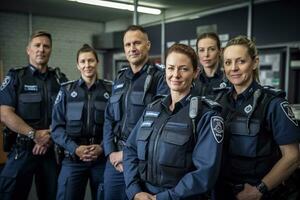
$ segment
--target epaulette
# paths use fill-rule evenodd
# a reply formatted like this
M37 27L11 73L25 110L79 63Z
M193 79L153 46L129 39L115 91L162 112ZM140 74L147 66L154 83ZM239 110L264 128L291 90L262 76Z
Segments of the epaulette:
M123 75L121 74L125 74L123 73L128 69L130 68L128 67L122 67L119 71L118 69L117 75L117 79L118 79Z
M208 98L204 96L202 96L201 99L202 102L205 102L203 103L212 109L220 111L222 110L222 106L217 102Z
M28 66L20 66L18 67L14 67L9 70L10 71L18 71L23 70Z
M150 103L149 103L147 107L151 108L156 104L161 101L165 98L167 97L162 97L164 98L159 98Z
M127 67L122 67L119 71L118 69L118 74L121 73L122 73L128 69L129 69L128 65Z
M285 97L286 96L286 92L280 89L272 87L273 86L264 85L266 86L261 86L263 87L263 91L267 93L271 94L275 96Z
M110 93L112 92L112 89L113 81L107 80L108 79L103 79L102 81L104 86L106 90Z
M61 83L61 87L67 88L65 89L68 91L70 91L73 84L73 82L74 84L76 80L73 80L69 81Z
M108 85L112 86L113 85L113 81L105 79L103 79L103 82Z
M65 86L69 84L73 83L77 80L71 80L63 83L61 83L61 86Z
M165 70L165 65L163 64L156 64L158 63L154 64L154 65L158 70L163 71Z

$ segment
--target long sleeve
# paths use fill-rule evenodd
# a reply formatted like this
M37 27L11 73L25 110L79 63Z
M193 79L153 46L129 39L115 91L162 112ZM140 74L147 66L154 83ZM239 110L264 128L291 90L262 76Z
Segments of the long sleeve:
M113 132L115 121L114 123L113 110L113 106L110 102L110 100L109 99L105 112L105 119L103 129L103 134L104 148L105 156L107 156L111 153L117 151L117 148L114 142L114 132Z
M61 88L56 98L55 103L53 109L52 117L51 132L51 136L54 142L58 144L68 151L72 154L75 154L75 151L78 146L66 133L66 117L65 119L66 113L66 98L65 91Z
M221 162L222 148L222 142L224 135L224 128L223 119L217 114L213 112L208 112L200 119L197 125L197 142L192 155L193 163L196 169L186 174L178 183L175 187L167 190L163 192L157 194L157 200L168 200L183 199L191 196L196 195L202 194L213 188L216 181L220 166Z
M140 125L141 125L142 117L138 122L134 129L132 131L128 139L127 140L126 145L124 148L124 156L123 160L124 166L124 174L126 186L126 190L127 196L130 200L134 198L135 194L136 194L143 191L142 190L139 184L140 180L138 172L138 166L139 160L137 155L137 151L136 140Z

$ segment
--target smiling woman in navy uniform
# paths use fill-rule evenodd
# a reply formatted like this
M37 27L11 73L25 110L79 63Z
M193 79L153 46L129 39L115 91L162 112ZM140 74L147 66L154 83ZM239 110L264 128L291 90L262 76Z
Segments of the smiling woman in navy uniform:
M277 199L274 195L276 190L280 188L280 184L296 169L299 162L299 153L298 144L300 135L299 126L287 101L284 92L259 85L258 69L259 61L257 50L253 41L244 36L238 36L228 42L223 52L223 58L225 73L228 79L233 86L229 91L221 93L219 102L224 106L225 132L225 139L226 153L224 159L224 165L221 172L222 176L222 182L219 188L223 188L223 192L216 192L220 195L219 199Z
M101 143L103 136L102 130L103 126L105 106L110 94L111 88L111 83L97 78L97 71L98 59L96 51L88 45L85 45L77 51L77 67L81 74L81 78L75 81L71 81L63 85L56 99L53 112L52 123L52 137L55 142L64 148L64 159L62 162L62 168L59 176L57 198L59 200L67 200L84 199L85 190L88 178L90 181L91 190L93 200L97 199L97 193L98 185L103 183L103 176L105 164L105 160Z
M198 72L197 63L197 55L191 47L181 44L174 44L168 51L166 59L166 80L171 94L164 98L156 101L148 105L138 123L133 130L127 141L124 151L124 157L125 179L127 191L127 195L129 199L159 199L163 200L174 199L200 199L202 194L206 192L213 187L219 170L219 165L221 161L223 134L223 120L218 113L221 109L220 105L215 102L205 98L195 97L191 98L190 92L191 92L192 81L196 78Z

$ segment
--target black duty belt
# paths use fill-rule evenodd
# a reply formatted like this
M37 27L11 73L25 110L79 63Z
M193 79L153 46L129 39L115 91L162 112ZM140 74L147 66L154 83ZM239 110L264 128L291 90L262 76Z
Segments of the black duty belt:
M26 136L24 136L18 135L17 139L16 140L16 144L17 148L27 149L31 150L34 147L35 143L35 142Z
M99 144L100 146L100 138L92 137L88 138L72 138L73 141L78 145L86 145Z

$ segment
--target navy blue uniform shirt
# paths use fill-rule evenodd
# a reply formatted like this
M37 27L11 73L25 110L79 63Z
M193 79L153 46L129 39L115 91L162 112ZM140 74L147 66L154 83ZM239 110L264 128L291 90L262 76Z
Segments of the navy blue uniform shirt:
M165 80L164 71L157 69L152 80L150 87L144 97L144 86L147 75L147 71L150 65L147 62L138 73L133 73L130 67L124 70L123 71L120 77L115 80L113 86L112 91L112 95L110 99L105 112L104 133L104 150L106 156L113 152L118 151L117 147L114 141L117 133L121 134L120 137L125 137L120 139L126 140L126 139L137 122L147 104L154 100L158 96L165 95L169 94L169 89L167 85Z
M224 78L224 74L219 67L213 77L207 77L204 71L203 71L199 74L199 78L195 80L195 81L192 94L196 96L206 96L212 98L210 99L214 99L214 97L216 94L214 91L215 88L222 88L227 86L228 85L229 85L228 81Z
M6 76L5 76L1 86L0 87L0 105L5 105L16 108L18 99L17 94L17 87L19 83L18 80L17 75L17 71L13 69L11 70L9 70L9 71ZM28 66L23 69L25 70L29 70L33 77L34 76L40 79L45 81L50 75L49 70L44 73L40 73L34 66L30 65L28 65ZM29 86L27 87L28 91L32 90L36 90L39 88L34 88L34 86ZM63 82L67 81L66 77L63 75L64 76L62 82Z
M296 143L300 141L300 131L298 122L295 117L291 109L289 104L285 98L279 97L275 97L269 104L266 114L266 121L271 129L275 140L278 145L284 145L289 144ZM251 85L242 93L237 96L236 101L231 97L231 105L236 108L243 104L245 101L253 96L254 91L261 87L256 81L253 81ZM231 91L229 91L229 95L233 93L234 88L232 87Z
M220 122L218 127L219 133L223 134L224 123L219 113L214 110L207 110L196 122L196 142L195 139L192 146L182 141L186 133L181 133L179 128L173 131L178 135L171 140L179 140L179 142L163 144L168 136L161 135L158 140L157 145L153 137L156 133L156 127L150 134L148 144L143 145L145 141L139 142L139 134L142 127L151 125L157 127L149 121L144 121L146 115L156 115L159 117L152 123L164 123L159 126L162 134L170 132L164 132L164 130L170 131L167 126L181 125L178 123L170 122L172 118L177 118L183 126L185 123L190 124L191 120L187 113L180 112L189 106L189 97L187 96L180 101L176 103L173 111L168 110L171 103L170 95L159 102L162 109L159 114L148 110L144 112L141 118L133 130L127 141L124 151L124 172L127 196L131 200L138 192L148 192L143 188L149 183L142 180L139 167L139 164L146 162L146 170L158 169L157 174L151 176L147 171L147 179L151 179L152 176L158 181L163 179L167 176L178 176L171 173L167 175L160 173L168 173L172 170L179 170L180 173L185 172L182 176L178 177L179 181L172 186L167 182L168 187L157 185L153 185L159 192L153 192L158 200L184 199L193 196L202 194L212 188L216 180L221 160L223 136L217 138L215 134L216 125L213 121L217 118ZM139 160L142 155L146 155L146 160ZM192 162L190 167L187 166L187 161ZM175 164L182 165L181 168L177 168ZM184 152L178 153L179 147ZM191 153L187 149L191 148ZM174 143L180 146L172 145ZM163 148L171 148L168 150ZM188 134L193 135L193 133Z
M53 109L52 122L51 126L52 130L52 137L54 141L65 149L69 152L74 155L76 149L79 145L69 136L68 136L66 132L67 116L67 108L66 87L62 86L57 96ZM88 93L96 93L103 92L106 99L110 97L103 85L103 91L99 91L99 87L96 87L100 84L100 80L96 80L94 84L89 88L86 85L86 84L82 78L80 79L71 84L75 84L75 88L78 87L82 87L85 93L84 104L82 112L82 116L78 113L74 113L74 115L78 115L78 120L82 120L83 124L82 130L88 130L93 131L92 128L87 128L87 119L94 119L94 112L88 112L88 103L89 99L87 98ZM91 133L81 133L83 138L83 136L88 137L92 137ZM76 94L74 93L74 98L78 95ZM87 116L87 113L90 113L90 116ZM91 121L90 123L92 126L93 124ZM69 84L71 83L67 83L65 84ZM99 134L101 134L100 132L99 130ZM72 92L71 95L72 97Z

